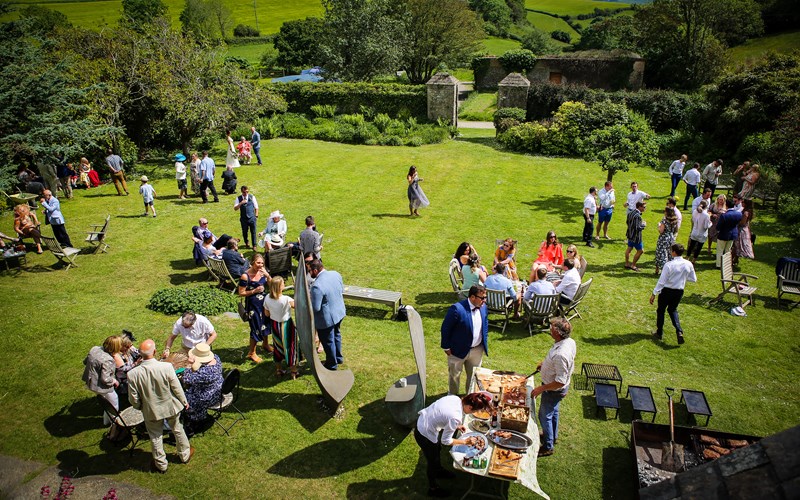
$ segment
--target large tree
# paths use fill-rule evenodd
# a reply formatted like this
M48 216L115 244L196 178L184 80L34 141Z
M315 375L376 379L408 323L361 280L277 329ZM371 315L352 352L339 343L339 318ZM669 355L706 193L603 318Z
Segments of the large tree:
M127 25L141 31L150 23L156 19L164 16L167 12L167 7L162 0L122 0L123 15L121 21Z
M401 69L405 70L411 83L423 83L429 80L436 68L443 62L450 67L458 67L467 63L478 49L480 42L484 35L481 22L476 14L469 9L465 0L403 0L402 5L406 15L401 17L404 21L405 43L402 50Z
M184 0L184 8L179 16L182 27L185 32L193 34L194 38L201 41L215 39L224 37L218 36L218 30L217 25L214 20L208 0Z
M308 17L304 19L284 22L275 36L273 42L274 47L279 51L277 63L285 69L294 69L318 65L322 64L320 49L320 43L324 28L322 19L314 17Z

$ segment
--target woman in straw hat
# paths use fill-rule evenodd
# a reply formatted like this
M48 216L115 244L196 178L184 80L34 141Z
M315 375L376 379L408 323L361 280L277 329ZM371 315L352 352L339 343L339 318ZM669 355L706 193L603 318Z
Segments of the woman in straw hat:
M208 418L207 409L219 402L223 381L221 361L217 355L212 352L210 346L204 342L200 342L189 353L189 360L192 364L191 369L184 372L183 383L189 408L187 415L188 419L188 428L196 430L200 424Z

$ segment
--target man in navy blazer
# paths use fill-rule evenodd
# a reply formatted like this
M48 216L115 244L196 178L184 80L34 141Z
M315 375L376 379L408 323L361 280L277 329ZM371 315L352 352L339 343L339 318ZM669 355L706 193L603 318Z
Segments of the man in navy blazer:
M441 346L448 358L449 384L449 394L454 395L458 394L462 369L466 366L466 393L468 391L474 368L481 365L482 357L484 353L488 354L488 323L486 301L486 291L485 287L471 286L468 295L468 299L458 302L450 307L441 326Z
M346 314L343 293L344 289L342 277L338 272L326 270L320 259L314 259L309 265L311 278L314 279L310 292L315 324L322 345L326 354L325 367L330 370L336 370L338 365L344 361L342 353L340 326Z

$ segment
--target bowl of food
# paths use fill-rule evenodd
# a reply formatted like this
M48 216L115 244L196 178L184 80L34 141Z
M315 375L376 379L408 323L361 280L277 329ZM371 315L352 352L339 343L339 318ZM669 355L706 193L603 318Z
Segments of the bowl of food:
M471 414L473 418L480 420L488 421L491 417L491 414L489 410L478 410L480 411L476 411Z
M491 428L489 423L485 420L474 419L470 423L468 427L474 432L478 432L482 434L486 434Z

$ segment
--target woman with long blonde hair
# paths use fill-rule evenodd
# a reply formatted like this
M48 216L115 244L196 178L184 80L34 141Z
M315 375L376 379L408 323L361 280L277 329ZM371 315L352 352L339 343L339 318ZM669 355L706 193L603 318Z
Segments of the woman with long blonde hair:
M283 277L277 276L270 280L269 287L270 291L264 302L264 312L270 321L273 343L273 357L276 364L276 376L281 377L289 371L293 380L298 376L299 353L297 333L293 322L291 312L295 305L294 300L283 294L285 287Z

